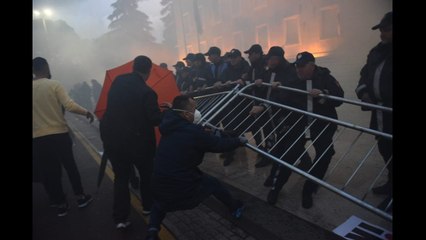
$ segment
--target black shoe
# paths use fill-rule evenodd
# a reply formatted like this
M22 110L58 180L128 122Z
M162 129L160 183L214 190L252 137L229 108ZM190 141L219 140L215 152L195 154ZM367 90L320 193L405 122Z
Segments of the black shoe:
M116 224L116 229L119 230L124 230L128 228L131 224L131 222L129 221L122 221L124 222L120 222Z
M271 164L273 162L270 159L263 157L259 159L261 160L259 161L255 164L255 167L258 168L264 167Z
M136 190L139 189L139 178L137 177L134 177L130 178L130 184L132 188Z
M147 235L145 239L146 240L159 240L158 233L158 231L148 231Z
M264 183L264 186L267 187L272 187L273 182L273 178L270 174L270 176L268 176Z
M392 202L387 210L386 209L386 208L389 204L392 199L392 196L389 196L385 198L377 207L380 209L389 213L392 213L392 204L393 206Z
M313 201L312 194L303 194L302 197L302 207L306 209L310 209L313 205Z
M244 208L244 204L239 200L237 200L236 206L237 206L231 213L232 216L236 219L240 219L242 215Z
M58 217L62 217L67 215L70 208L67 202L60 204L58 204L57 209L57 215Z
M52 208L56 208L60 205L52 202L52 203L48 206Z
M274 190L270 190L270 192L268 194L267 198L267 202L272 205L275 205L277 201L279 193L279 191L275 189Z
M89 205L93 200L92 196L88 194L83 194L81 198L77 200L77 203L79 208L83 208Z
M391 194L392 190L392 185L390 181L386 182L384 185L377 187L373 188L372 190L374 194L387 195Z
M151 213L151 208L149 207L143 207L142 215L143 214L145 216L149 216Z

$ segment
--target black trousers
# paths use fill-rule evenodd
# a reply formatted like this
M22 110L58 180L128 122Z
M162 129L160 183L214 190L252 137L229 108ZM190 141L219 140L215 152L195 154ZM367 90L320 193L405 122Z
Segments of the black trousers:
M64 137L64 143L62 144L66 145L63 150L64 152L62 159L61 157L61 162L67 174L71 184L73 191L75 195L79 195L84 194L84 190L82 185L81 178L73 153L72 147L73 143L70 134L66 134L69 136Z
M333 145L329 146L332 142L332 138L337 128L335 124L330 124L320 136L319 135L326 125L318 121L311 128L311 136L312 140L316 140L313 144L316 153L314 160L315 167L311 170L310 174L320 179L323 178L327 170L333 155L335 153ZM304 130L304 126L298 124L291 130L287 134L279 144L275 148L272 152L273 155L278 157L278 158L288 150L288 152L284 155L282 159L290 164L294 164L295 162L302 154L305 150L305 146L307 139L303 136L299 138ZM279 165L277 171L279 172L275 174L272 188L280 191L288 180L292 172L290 169L282 165ZM303 189L304 194L311 194L318 189L318 184L306 179ZM279 139L282 136L278 136Z
M390 159L392 156L392 145L393 147L392 141L391 139L387 139L382 137L378 137L377 142L378 140L378 149L383 159L386 164ZM387 169L388 167L388 177L389 181L392 181L392 162L388 164Z
M173 205L175 206L168 206L161 203L161 199L155 199L152 210L149 223L148 230L152 230L159 231L161 223L165 217L167 212L171 212L179 210L184 210L191 209L199 205L203 200L212 195L226 206L227 206L230 212L234 211L238 206L238 201L233 198L228 190L223 186L219 180L211 176L204 174L202 178L200 187L196 194L190 199L182 200L185 202L174 202Z
M129 181L133 165L137 168L140 176L140 193L142 200L142 205L144 210L151 210L152 204L152 196L150 188L150 181L153 169L153 160L155 152L155 145L149 147L133 143L128 145L124 144L110 145L104 146L112 165L114 173L114 193L113 214L113 218L116 223L126 221L130 213L130 202Z
M62 175L61 170L61 164L63 164L68 173L74 192L78 193L82 190L80 176L73 156L71 139L68 133L64 133L60 134L56 134L35 138L33 140L33 173L36 179L43 184L51 202L55 204L60 204L65 202L65 193L64 195L61 179Z
M261 132L258 130L262 129L263 131L264 137L266 137L272 132L274 128L274 124L272 120L268 122L271 118L273 114L272 110L271 112L267 112L265 113L251 126L250 130L252 133L256 143L256 145L260 144L263 140ZM275 134L270 134L269 139L265 140L265 146L259 146L259 148L269 150L275 142L274 139ZM250 123L251 124L257 118L253 117L249 117Z

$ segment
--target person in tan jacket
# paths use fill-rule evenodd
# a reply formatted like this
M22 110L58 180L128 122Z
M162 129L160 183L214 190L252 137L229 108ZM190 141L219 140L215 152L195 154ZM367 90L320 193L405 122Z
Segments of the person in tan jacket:
M49 197L52 207L57 207L58 211L57 216L63 216L67 215L69 208L62 186L61 179L61 163L66 170L70 180L74 193L77 197L77 203L80 208L85 207L93 200L92 196L85 194L81 182L80 174L76 165L72 150L72 141L69 134L69 128L64 117L63 109L78 114L86 116L92 123L94 119L93 114L73 101L68 95L64 87L56 80L51 80L50 68L46 59L39 57L33 58L33 162L33 180L40 181L43 185Z

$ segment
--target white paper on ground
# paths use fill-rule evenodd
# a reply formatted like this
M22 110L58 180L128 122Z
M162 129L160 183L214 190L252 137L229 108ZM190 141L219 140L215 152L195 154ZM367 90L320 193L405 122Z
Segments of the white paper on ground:
M346 239L357 239L363 236L367 239L382 240L392 240L392 232L379 226L370 223L355 216L352 216L339 226L332 231L340 236L344 237Z

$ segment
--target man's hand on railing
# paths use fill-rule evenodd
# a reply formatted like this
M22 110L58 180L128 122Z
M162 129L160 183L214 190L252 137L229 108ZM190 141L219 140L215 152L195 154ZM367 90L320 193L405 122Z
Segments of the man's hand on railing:
M248 143L248 139L244 136L240 136L238 137L242 145L243 145L247 143Z
M277 88L282 85L281 84L280 82L275 82L275 81L271 83L272 88Z
M214 83L213 87L218 88L219 88L223 85L222 84L219 80L218 82Z
M251 116L255 116L263 112L265 108L262 106L253 106L249 113Z
M254 83L255 83L256 86L261 86L263 82L263 80L261 79L256 79Z
M239 79L233 82L234 83L241 85L244 85L244 81L241 79Z
M229 85L234 84L244 85L244 81L241 79L237 79L239 80L233 81L229 80L224 83L223 86L225 85Z
M314 97L318 97L320 96L318 95L323 93L322 90L318 89L313 89L309 92L309 94Z
M368 103L373 103L373 102L370 97L368 93L364 93L361 98L362 101Z

